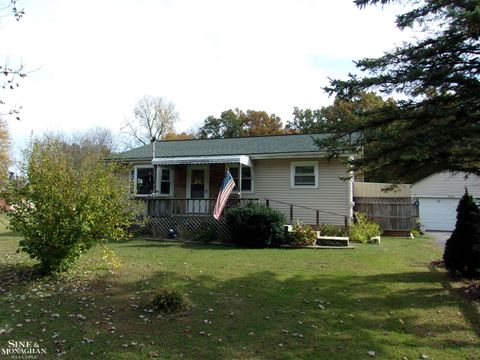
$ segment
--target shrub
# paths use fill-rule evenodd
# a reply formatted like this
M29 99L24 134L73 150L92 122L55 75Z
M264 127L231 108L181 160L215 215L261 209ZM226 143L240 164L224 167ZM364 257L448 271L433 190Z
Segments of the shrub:
M189 303L184 295L178 291L167 288L162 288L158 290L153 299L152 304L153 309L162 313L167 314L171 314L179 312L187 309L189 304Z
M292 227L292 231L288 235L288 242L296 246L311 246L316 244L317 238L317 233L308 225L306 225L299 221L296 221Z
M379 225L367 219L367 215L359 212L355 212L355 223L350 226L349 231L349 237L351 241L356 241L365 243L369 241L372 237L376 236L381 235L381 231Z
M24 237L20 242L20 249L38 261L41 273L49 273L67 270L78 257L96 244L125 237L128 232L128 228L134 219L134 207L128 196L128 182L125 174L116 172L120 169L113 164L106 164L95 154L83 154L81 159L76 158L75 153L67 151L58 141L48 141L40 145L36 143L27 156L23 177L18 181L12 182L6 193L7 200L15 210L8 213L11 229L22 233Z
M411 234L414 238L418 238L422 236L422 234L419 230L415 229L413 229L412 231L411 229Z
M425 232L425 227L422 223L420 219L421 218L416 218L416 222L415 227L413 230L415 230L421 235L423 235Z
M457 207L457 216L456 225L451 237L447 240L443 257L446 269L453 275L458 273L463 276L468 277L480 276L480 211L472 196L465 192Z
M227 223L233 242L245 246L258 248L270 246L273 243L281 243L283 236L283 228L285 221L284 215L278 211L260 204L250 203L244 206L231 208L227 211L226 216Z
M128 229L128 233L133 237L141 237L154 235L152 229L152 227L150 223L150 219L141 214L137 216L135 222L130 225Z
M345 235L345 231L343 226L331 224L320 224L319 229L321 236L343 236Z
M208 225L200 231L194 238L194 241L203 242L201 243L207 244L218 239L218 235L216 230L212 225Z

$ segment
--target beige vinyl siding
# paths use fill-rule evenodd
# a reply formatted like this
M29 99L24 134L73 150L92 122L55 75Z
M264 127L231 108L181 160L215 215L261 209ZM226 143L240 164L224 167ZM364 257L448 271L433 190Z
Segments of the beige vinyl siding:
M344 224L344 217L349 215L349 182L339 179L347 176L345 165L334 159L329 162L325 159L305 159L280 159L254 160L254 193L247 196L263 199L279 200L286 203L305 206L316 209L338 214L334 215L324 213L320 213L320 223ZM318 188L291 188L291 162L318 161ZM294 207L294 220L299 219L305 223L310 224L316 224L316 215L315 211ZM289 217L289 207L271 201L270 206L284 212L288 221Z
M465 173L460 173L453 175L449 172L445 172L432 175L412 185L411 190L412 197L440 197L461 198L465 191L465 187L467 187L470 194L478 198L480 197L480 177L475 175L469 175L468 179L465 179Z
M395 190L391 191L381 191L391 185L387 183L374 183L358 182L354 182L354 197L384 198L401 198L410 197L410 184L399 184Z

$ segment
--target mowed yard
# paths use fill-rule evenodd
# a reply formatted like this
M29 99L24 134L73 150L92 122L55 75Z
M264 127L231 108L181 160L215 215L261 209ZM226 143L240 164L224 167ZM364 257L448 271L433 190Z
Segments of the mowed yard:
M82 258L73 272L58 278L29 279L28 270L32 263L26 256L15 252L20 237L0 226L0 349L7 347L8 340L37 341L48 353L41 358L96 359L365 359L371 358L382 359L480 359L480 329L478 304L467 299L447 281L443 271L430 266L430 261L441 258L441 251L431 239L414 239L384 238L381 245L357 245L354 250L245 249L225 246L182 244L139 240L109 244L123 264L122 268L112 270L99 247ZM177 289L187 294L192 304L189 311L173 316L160 316L151 310L150 302L156 289L163 287Z

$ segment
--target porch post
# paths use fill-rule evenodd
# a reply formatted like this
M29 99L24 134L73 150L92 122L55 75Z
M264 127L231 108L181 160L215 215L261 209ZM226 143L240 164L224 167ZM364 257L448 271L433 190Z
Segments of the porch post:
M157 165L154 165L153 168L153 194L155 195L157 192Z
M242 179L242 164L240 161L239 166L239 176L238 193L239 199L241 199L241 195Z
M153 194L154 196L157 192L157 165L153 164ZM155 150L156 144L156 140L154 136L151 141L152 145L152 163L156 156L156 148Z

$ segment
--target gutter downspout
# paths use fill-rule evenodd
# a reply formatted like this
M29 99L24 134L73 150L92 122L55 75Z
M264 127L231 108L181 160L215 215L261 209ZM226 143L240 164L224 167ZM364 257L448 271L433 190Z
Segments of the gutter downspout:
M354 193L353 195L354 189L354 173L353 171L349 171L349 176L347 193L348 193L347 197L348 213L348 222L349 226L352 222L353 218L353 211L354 203L353 199ZM352 159L351 155L348 160Z

